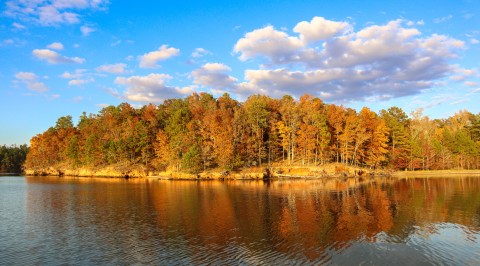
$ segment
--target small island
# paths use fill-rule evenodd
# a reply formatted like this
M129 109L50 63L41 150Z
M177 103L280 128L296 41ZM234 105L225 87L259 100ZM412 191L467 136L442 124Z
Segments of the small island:
M278 99L263 95L252 95L244 102L240 102L225 94L218 98L206 93L195 93L183 99L170 99L159 105L150 104L137 109L127 103L103 108L97 115L83 113L75 127L70 115L59 118L54 127L30 139L30 149L25 164L25 174L31 175L134 177L148 177L174 179L232 179L309 178L387 175L400 171L433 170L467 170L480 168L480 116L466 111L461 111L446 119L431 119L418 110L408 116L400 107L393 107L376 113L367 107L358 111L338 105L324 103L321 99L305 94L298 101L288 95Z

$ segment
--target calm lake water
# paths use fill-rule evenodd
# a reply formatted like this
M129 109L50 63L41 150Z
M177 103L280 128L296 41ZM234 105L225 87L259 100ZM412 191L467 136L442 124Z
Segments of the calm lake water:
M56 264L215 264L219 265L244 264L248 265L273 264L344 264L408 265L415 264L480 265L480 178L445 178L394 180L390 179L340 181L336 180L300 180L264 182L260 181L182 181L39 177L0 177L0 265Z

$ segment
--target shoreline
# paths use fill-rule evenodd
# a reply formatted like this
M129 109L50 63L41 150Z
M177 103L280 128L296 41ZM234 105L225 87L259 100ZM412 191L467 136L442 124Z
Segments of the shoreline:
M82 177L91 177L130 178L145 178L152 179L181 180L261 180L306 179L341 178L355 177L359 178L380 177L388 177L392 175L392 171L381 169L374 170L365 168L344 165L339 163L332 163L318 166L272 164L271 166L242 168L232 171L217 168L204 171L196 174L170 170L160 171L155 171L147 169L140 165L134 165L126 167L122 165L111 165L99 167L82 167L73 169L63 165L59 165L46 168L28 169L25 170L25 175L30 176L59 176Z
M145 169L133 168L126 171L121 171L112 166L94 169L90 168L67 169L58 167L52 167L45 169L34 170L30 169L25 170L24 176L59 176L95 178L95 177L108 178L121 178L126 179L135 178L139 178L163 180L280 180L309 179L313 180L320 179L345 178L372 178L376 177L395 178L426 178L449 177L480 176L480 169L474 170L431 170L409 171L392 171L384 169L374 171L369 169L338 164L331 164L322 166L276 166L268 168L255 167L242 169L237 171L224 171L216 169L195 174L173 171L146 171Z
M451 177L455 177L476 176L480 176L480 169L470 170L465 170L461 169L463 170L431 170L409 171L400 171L394 172L393 176L397 178L432 178Z

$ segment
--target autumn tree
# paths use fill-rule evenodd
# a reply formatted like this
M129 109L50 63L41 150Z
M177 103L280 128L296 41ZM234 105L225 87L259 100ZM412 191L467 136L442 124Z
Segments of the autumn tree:
M409 136L410 138L408 128L410 120L405 112L401 108L397 107L392 107L388 109L380 111L380 116L385 122L388 128L389 128L388 145L389 152L387 158L388 161L391 166L396 169L404 169L408 167L408 154L410 153Z
M331 135L332 139L331 144L331 149L335 156L335 161L340 163L341 155L341 136L344 132L346 115L346 109L342 106L337 106L333 104L328 106L327 113L327 120L329 128L332 133Z
M280 119L276 124L281 142L283 153L286 153L287 159L289 164L295 160L295 149L296 135L299 125L300 119L298 114L296 110L297 104L293 98L288 95L284 95L280 100L280 109L279 107Z
M423 109L418 109L412 113L412 119L410 123L410 141L411 149L409 158L410 160L409 167L411 170L415 169L420 168L424 170L429 169L433 161L434 157L434 148L432 144L435 128L434 124L428 117L423 115Z
M395 107L380 111L380 116L365 107L360 111L333 104L325 104L321 99L308 95L302 95L298 101L288 95L276 100L264 95L252 95L243 103L236 101L226 93L217 99L208 93L195 93L183 99L168 99L158 105L151 104L138 108L126 103L103 108L96 114L82 114L75 127L71 116L60 117L52 127L31 139L25 166L30 169L43 169L49 167L99 167L111 165L122 171L137 167L147 170L170 170L196 173L216 168L226 170L276 163L292 164L297 163L317 165L332 162L376 168L382 166L398 169L442 169L457 168L470 169L480 167L480 114L475 115L467 111L461 111L446 119L430 119L420 110L413 112L409 118L402 109ZM16 157L1 155L2 170L11 169Z
M312 162L316 165L320 156L322 163L325 159L326 150L328 146L330 137L326 121L326 111L323 102L319 99L307 94L301 97L297 107L299 120L299 129L297 130L295 139L298 149L301 153L302 163L307 163Z
M210 131L213 136L213 146L217 164L222 168L231 170L239 166L235 162L235 157L236 153L235 149L234 126L234 119L235 113L239 106L238 102L230 97L228 94L225 94L217 99L217 108L212 115L211 123L206 122L210 127Z
M245 132L248 134L247 143L248 148L247 153L250 158L256 158L256 166L261 166L262 160L266 158L267 154L266 141L268 138L269 115L268 102L271 99L267 96L261 95L251 95L244 104L246 118L246 122L248 126L248 130Z

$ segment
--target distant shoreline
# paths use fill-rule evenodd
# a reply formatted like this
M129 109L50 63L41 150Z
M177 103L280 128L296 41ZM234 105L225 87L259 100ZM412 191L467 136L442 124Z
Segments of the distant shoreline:
M459 176L457 177L470 176L480 176L480 169L475 169L477 170L430 170L408 171L398 171L393 173L393 176L399 178L411 178L426 177L430 178L443 177L454 177Z

